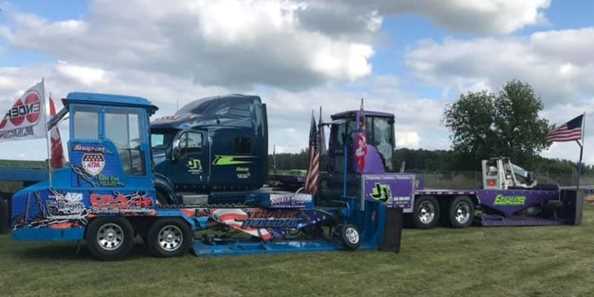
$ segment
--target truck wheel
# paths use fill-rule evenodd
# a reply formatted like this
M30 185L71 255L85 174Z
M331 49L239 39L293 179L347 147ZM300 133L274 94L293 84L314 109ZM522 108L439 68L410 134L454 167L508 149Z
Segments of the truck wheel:
M349 224L344 224L346 225L343 225L340 232L342 241L346 248L350 250L355 250L359 247L360 243L360 234L357 228L353 225Z
M435 227L439 220L439 205L437 201L434 197L420 197L415 204L415 214L413 219L414 227L421 229L427 229Z
M101 217L94 220L87 226L86 239L89 251L97 259L106 261L122 259L128 255L134 246L134 231L132 226L127 219L120 217L101 218Z
M150 228L147 237L149 250L154 256L161 257L172 257L184 255L190 247L192 236L191 230L186 222L178 218L165 218L156 221Z
M449 222L451 227L456 228L462 228L467 227L471 225L474 219L474 205L472 201L467 197L457 197L451 202L449 210Z

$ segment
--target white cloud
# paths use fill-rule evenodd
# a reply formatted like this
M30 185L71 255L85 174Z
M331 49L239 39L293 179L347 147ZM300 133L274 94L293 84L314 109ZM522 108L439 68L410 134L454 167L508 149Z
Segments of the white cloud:
M1 27L0 37L8 41L13 47L37 50L48 53L58 59L111 71L124 68L163 73L184 78L192 77L200 85L215 85L231 87L252 87L256 85L267 85L290 89L300 89L313 86L330 80L343 81L355 80L371 74L371 66L369 61L373 54L372 45L367 37L355 36L340 38L302 26L296 13L300 8L297 2L272 0L255 1L243 0L204 1L169 1L166 6L159 2L99 0L92 3L88 16L80 20L50 21L34 15L19 13L9 14L11 25ZM373 29L363 30L367 35L374 33Z
M399 147L418 148L419 142L420 142L420 138L419 134L415 131L396 131L396 136L397 146Z
M320 6L333 9L337 4L347 4L351 11L364 11L359 15L364 15L370 11L376 11L381 16L397 15L407 13L412 13L427 17L436 24L453 31L477 33L486 33L505 34L510 33L530 25L547 23L543 12L550 6L550 0L482 0L478 1L458 0L417 0L413 1L373 0L363 1L357 0L331 0ZM339 11L346 9L342 7Z
M98 84L108 83L108 80L106 76L106 72L102 69L69 64L69 63L60 60L56 66L56 71L63 75L72 79L76 80L86 86L95 86Z
M560 103L589 101L594 93L594 58L591 54L591 48L594 48L594 28L584 28L575 30L549 31L535 33L525 38L519 37L484 38L466 40L450 39L440 43L429 41L422 42L408 53L406 60L409 67L420 78L430 83L460 92L478 88L486 88L497 89L510 79L518 79L530 83L541 96L547 108L551 108Z

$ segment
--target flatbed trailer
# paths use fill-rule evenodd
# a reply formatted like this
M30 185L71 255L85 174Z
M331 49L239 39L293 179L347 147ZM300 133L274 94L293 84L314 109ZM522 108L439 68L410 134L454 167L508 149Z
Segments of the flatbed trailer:
M550 187L545 189L469 190L425 189L415 191L415 208L404 209L405 216L420 228L431 228L441 223L447 226L459 228L468 226L474 223L483 226L526 226L559 225L563 224L576 225L581 224L584 190L578 192L575 188ZM426 218L431 215L436 219Z

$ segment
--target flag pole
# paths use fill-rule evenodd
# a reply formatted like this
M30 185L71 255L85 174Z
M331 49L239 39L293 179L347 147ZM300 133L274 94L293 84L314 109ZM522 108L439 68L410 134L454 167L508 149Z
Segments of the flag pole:
M582 167L583 151L583 147L585 143L585 129L586 113L584 112L582 116L583 116L582 121L582 125L581 134L582 132L581 138L581 142L578 140L576 141L580 148L580 152L579 159L577 166L577 170L576 177L577 175L576 186L576 195L577 195L580 189L580 180Z
M49 185L49 189L53 189L53 182L51 158L51 153L52 155L50 142L51 142L50 134L48 130L48 120L47 120L50 109L49 107L50 101L50 99L46 100L45 91L45 87L44 78L42 78L43 93L43 97L45 101L44 109L45 117L46 117L44 122L45 126L44 131L46 135L46 144L48 155L48 169ZM49 97L51 97L51 93L50 92Z

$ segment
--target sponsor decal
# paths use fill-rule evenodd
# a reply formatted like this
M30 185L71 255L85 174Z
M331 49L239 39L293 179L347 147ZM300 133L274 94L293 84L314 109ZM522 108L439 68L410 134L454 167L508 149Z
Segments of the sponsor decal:
M100 174L103 170L105 166L105 158L103 153L86 153L82 155L81 163L82 167L87 174L94 177Z
M383 203L388 202L391 197L392 199L392 193L389 185L387 184L375 183L375 184L370 194L371 198L378 201L385 202Z
M494 203L494 205L505 206L521 206L525 204L526 197L524 196L505 196L500 194L496 196Z
M77 144L73 147L73 151L83 152L88 153L106 153L105 147L96 145L89 145L81 144Z
M303 207L308 203L312 202L312 194L296 194L290 193L292 194L271 194L269 200L270 198L270 206L277 208L292 208L299 207L299 208Z
M201 163L202 162L198 159L192 159L188 161L187 165L188 173L193 174L201 174L203 171Z
M55 218L83 219L85 214L85 207L83 203L83 193L69 192L63 194L61 193L55 192L49 195L46 203L48 212L48 217Z
M148 214L150 215L155 213L154 209L152 209L153 205L153 199L150 197L138 192L130 194L123 194L119 193L115 194L104 194L92 193L90 197L91 208L91 212L95 214L115 214L117 213L129 215L142 214Z
M248 164L252 163L252 158L253 160L254 156L247 156L221 155L216 155L213 161L213 165L218 166L240 165L244 164Z
M100 173L97 177L97 181L100 186L107 187L115 187L122 186L124 185L120 182L119 177L115 176L108 176L101 174Z
M246 179L250 177L251 176L250 169L251 168L245 167L236 167L236 173L238 178L241 179Z

